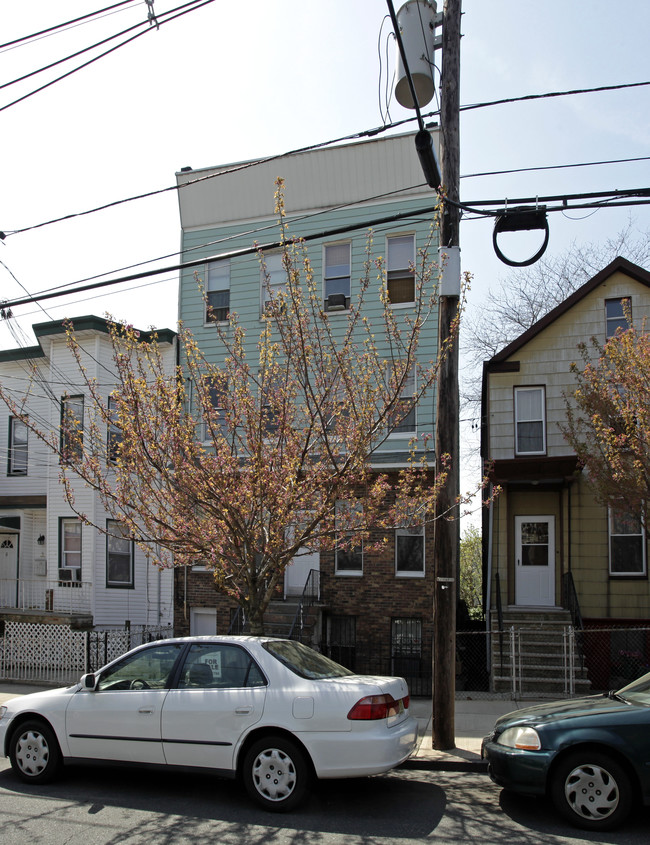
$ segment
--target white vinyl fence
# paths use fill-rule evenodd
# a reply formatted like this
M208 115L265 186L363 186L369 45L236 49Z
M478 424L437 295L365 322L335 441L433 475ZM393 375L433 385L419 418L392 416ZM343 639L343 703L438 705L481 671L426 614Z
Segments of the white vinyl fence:
M173 632L171 628L146 628L142 626L133 626L118 630L92 631L76 631L65 625L39 624L6 621L0 640L0 680L50 685L62 685L75 683L84 672L93 671L132 648L142 643L171 636Z

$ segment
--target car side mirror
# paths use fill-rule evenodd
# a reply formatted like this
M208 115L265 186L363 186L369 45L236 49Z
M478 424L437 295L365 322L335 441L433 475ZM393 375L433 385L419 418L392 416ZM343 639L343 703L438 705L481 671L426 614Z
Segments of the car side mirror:
M89 673L83 675L80 680L80 684L84 689L93 690L95 689L97 679L94 673Z

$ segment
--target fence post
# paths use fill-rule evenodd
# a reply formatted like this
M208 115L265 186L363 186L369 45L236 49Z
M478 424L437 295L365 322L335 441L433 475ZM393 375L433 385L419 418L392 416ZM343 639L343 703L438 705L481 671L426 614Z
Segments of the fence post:
M513 700L517 697L517 644L518 634L516 631L514 626L511 626L510 631L510 646L511 668L511 691Z
M568 628L569 667L569 679L568 692L569 696L575 696L575 630L571 624Z

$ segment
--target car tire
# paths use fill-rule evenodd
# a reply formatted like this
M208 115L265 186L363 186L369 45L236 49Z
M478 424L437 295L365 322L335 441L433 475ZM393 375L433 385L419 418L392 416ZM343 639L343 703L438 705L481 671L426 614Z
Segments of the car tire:
M259 804L266 809L275 812L285 812L293 809L303 801L308 791L310 780L310 768L305 754L298 745L285 737L277 736L269 736L254 742L245 754L243 769L243 781L249 795Z
M9 746L9 755L12 768L15 774L23 781L29 783L46 783L54 779L60 768L62 758L57 739L51 728L44 722L37 720L23 722L12 734Z
M598 831L611 830L621 825L630 813L633 803L633 787L629 776L620 764L612 757L604 752L586 750L572 753L562 759L553 773L550 791L552 799L557 809L570 823L585 830Z

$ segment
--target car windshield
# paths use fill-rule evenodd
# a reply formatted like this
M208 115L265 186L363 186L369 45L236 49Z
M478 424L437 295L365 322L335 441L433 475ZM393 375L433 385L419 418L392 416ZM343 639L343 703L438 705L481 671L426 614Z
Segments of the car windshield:
M317 680L349 676L354 673L327 657L296 641L279 640L264 642L264 648L280 662L300 677L312 680Z
M619 697L634 703L646 705L650 705L650 672L630 684L618 690L616 694Z

